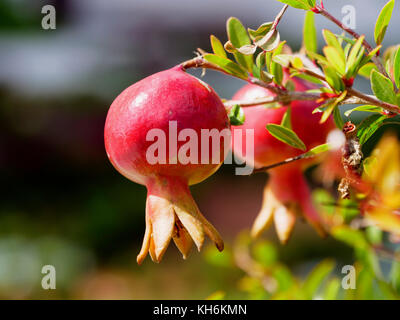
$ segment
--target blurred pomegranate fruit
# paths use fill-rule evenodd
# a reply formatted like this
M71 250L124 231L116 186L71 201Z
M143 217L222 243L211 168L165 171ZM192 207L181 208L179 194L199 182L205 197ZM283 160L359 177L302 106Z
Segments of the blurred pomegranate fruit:
M291 124L293 130L305 144L308 150L326 142L326 138L330 130L334 128L333 120L329 118L324 124L320 123L321 114L311 114L318 105L313 101L292 101L289 106L270 107L261 105L243 108L245 115L245 121L243 125L234 129L254 129L254 159L246 157L245 130L242 130L242 139L232 139L232 147L236 155L253 163L255 168L261 168L301 154L304 152L280 141L271 135L266 128L267 124L280 124L285 113L290 106L291 110ZM269 179L264 190L263 202L261 210L254 223L251 234L256 237L274 221L278 236L282 243L287 242L293 229L298 214L304 216L310 224L314 226L320 234L324 234L320 221L319 216L312 203L310 190L303 175L303 171L313 160L308 158L269 170ZM233 100L248 100L272 96L271 92L259 86L248 84L243 87L234 95ZM296 91L304 91L316 88L310 84L298 78L291 78ZM289 79L289 75L285 73L285 80Z

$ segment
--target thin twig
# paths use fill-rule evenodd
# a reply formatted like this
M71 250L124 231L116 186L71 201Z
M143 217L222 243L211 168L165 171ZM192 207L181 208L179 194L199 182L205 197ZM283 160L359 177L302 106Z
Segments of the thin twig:
M276 17L271 28L272 30L276 29L276 28L281 20L283 16L287 9L288 9L289 5L286 4L279 13Z
M301 155L283 160L283 161L275 163L271 165L259 168L253 170L253 173L256 173L265 172L271 169L297 161L314 157L316 155L312 154L307 155L305 154L301 154Z

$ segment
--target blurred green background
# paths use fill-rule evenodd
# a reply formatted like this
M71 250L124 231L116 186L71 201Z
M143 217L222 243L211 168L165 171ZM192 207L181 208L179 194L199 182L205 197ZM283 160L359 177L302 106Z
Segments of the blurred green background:
M148 258L140 268L135 262L144 231L145 188L129 181L116 172L107 159L103 143L103 127L109 105L123 89L142 78L191 58L197 47L209 50L209 35L214 34L225 41L225 20L236 15L246 26L253 27L273 19L283 5L273 0L206 0L200 1L164 0L61 0L57 1L1 0L0 5L0 201L0 298L52 298L85 299L118 298L143 299L202 299L219 290L223 290L228 298L248 298L240 269L227 267L223 259L230 259L229 250L237 234L243 229L249 228L261 204L261 196L266 176L239 177L234 175L234 167L225 165L210 179L192 188L195 199L205 215L224 236L229 252L217 258L215 248L206 248L204 255L193 251L188 261L183 261L172 244L169 248L161 265L155 265ZM339 262L334 272L340 276L341 265L353 262L352 250L331 239L322 240L306 225L298 223L291 241L284 247L278 244L272 229L264 237L276 245L276 253L294 274L301 276L309 272L315 263L326 257L334 257ZM350 4L356 8L357 31L372 36L372 24L385 1L336 1L326 1L327 8L340 18L343 5ZM280 26L281 36L296 50L301 47L303 11L289 9ZM208 71L204 79L224 98L229 98L242 85L241 81ZM57 290L43 290L41 286L41 267L47 264L55 265L57 273ZM41 7L47 4L55 5L57 15L57 30L41 29ZM394 19L386 37L386 46L399 42L397 31L400 27L400 20ZM329 27L337 31L329 22L317 17L317 28ZM366 80L358 80L357 87L369 92ZM193 71L198 77L201 71Z

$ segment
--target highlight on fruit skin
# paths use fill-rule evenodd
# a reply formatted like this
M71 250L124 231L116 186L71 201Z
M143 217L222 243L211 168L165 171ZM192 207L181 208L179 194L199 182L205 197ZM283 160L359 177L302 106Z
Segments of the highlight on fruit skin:
M243 108L246 120L242 126L234 127L242 130L242 141L246 141L244 129L254 129L254 168L261 168L301 154L305 152L292 147L278 140L269 133L266 128L267 124L280 124L285 113L290 106L291 110L291 125L293 130L305 144L308 150L318 145L325 143L327 135L335 127L331 116L324 124L320 123L321 114L311 114L318 105L315 101L293 101L287 106L281 105L277 107L266 106L262 105ZM319 215L312 202L311 191L303 174L304 169L316 160L310 159L304 159L269 170L269 178L264 188L263 201L260 211L252 227L251 233L253 237L257 237L274 222L278 237L282 243L286 243L289 239L298 216L304 217L316 230L322 236L325 232ZM270 91L259 86L247 84L243 87L233 96L232 100L250 100L274 95ZM304 91L316 88L312 84L295 77L289 78L289 73L285 71L284 81L292 81L296 91ZM237 156L248 161L252 161L246 157L246 144L235 140L235 135L232 135L232 149Z
M142 247L136 261L141 264L149 251L152 261L160 262L172 238L185 259L194 243L200 251L206 235L211 239L219 250L223 250L224 244L220 235L201 213L190 193L189 186L200 182L210 176L220 167L229 148L229 143L220 143L216 161L210 144L208 155L201 154L199 141L196 151L196 160L183 165L179 160L181 149L184 150L188 136L180 135L187 129L193 129L199 138L204 129L230 132L228 117L222 101L210 86L183 71L180 66L154 74L134 84L123 91L113 102L108 112L104 134L106 151L111 162L120 173L132 181L146 186L148 192L147 197L145 218L146 228ZM151 149L155 157L165 156L166 164L161 161L150 164L147 157ZM160 130L165 133L165 141L160 141L161 137L147 136L152 129ZM154 145L158 143L159 148L155 152Z

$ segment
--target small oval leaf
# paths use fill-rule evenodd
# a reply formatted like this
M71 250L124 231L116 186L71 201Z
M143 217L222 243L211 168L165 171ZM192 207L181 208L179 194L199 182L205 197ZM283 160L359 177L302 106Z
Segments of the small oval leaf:
M382 43L383 40L392 15L393 10L395 2L394 0L390 0L383 8L376 22L374 33L374 35L375 41L378 45Z
M307 52L312 52L316 53L318 48L317 37L317 33L315 23L315 15L312 11L308 11L305 16L305 18L303 30L303 44Z
M299 138L295 132L281 125L273 124L268 124L266 127L270 134L279 140L295 148L305 151L306 147L303 141Z
M230 59L225 58L212 54L207 54L203 56L205 60L206 60L222 69L227 73L235 76L242 79L247 80L248 76L247 72L241 67Z
M396 104L397 100L392 81L388 78L386 77L382 74L374 70L372 70L371 77L371 86L372 90L377 98L381 100L389 103Z
M245 115L243 109L239 106L241 105L234 105L231 109L228 116L230 121L230 124L234 126L238 126L243 124L245 120Z
M227 58L227 55L225 51L224 47L218 38L213 35L211 35L210 38L211 45L214 53L219 56L226 58Z

